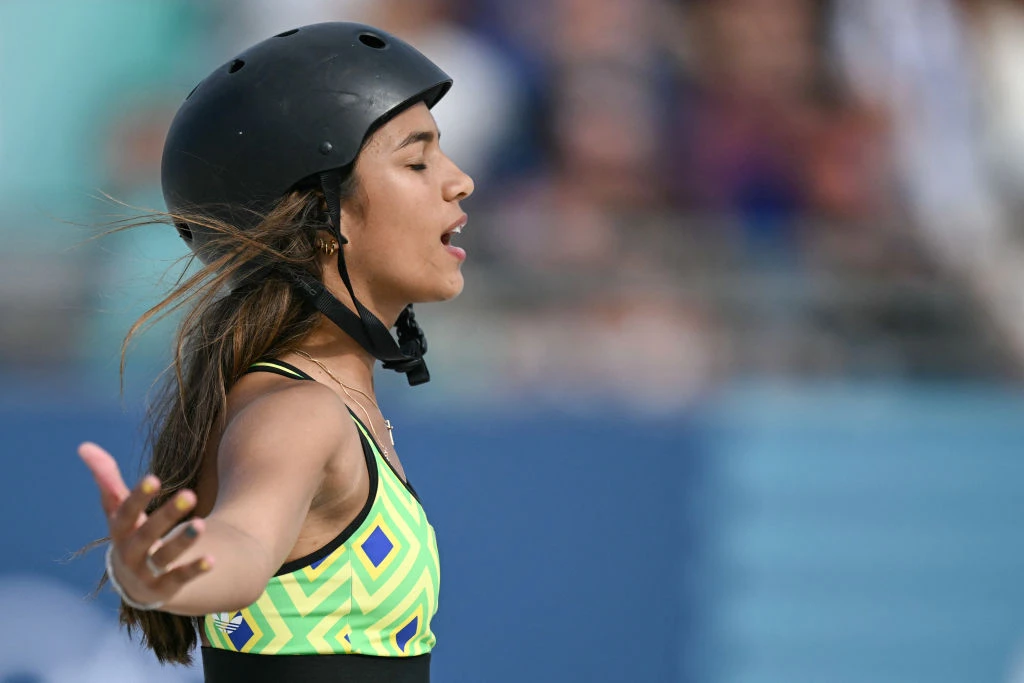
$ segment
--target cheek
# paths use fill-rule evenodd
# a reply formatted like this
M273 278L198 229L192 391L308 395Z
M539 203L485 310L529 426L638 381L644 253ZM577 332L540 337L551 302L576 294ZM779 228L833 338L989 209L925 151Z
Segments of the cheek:
M417 291L436 286L439 273L446 264L444 259L449 258L440 241L440 234L443 229L444 219L440 190L431 186L429 177L401 169L392 172L375 174L364 183L365 209L358 232L352 236L360 242L358 252L353 252L351 265L382 285Z
M367 183L365 200L367 208L366 217L369 223L376 225L387 224L402 225L415 224L429 204L431 197L436 195L431 192L426 178L407 169L397 169L382 174Z
M369 215L360 239L359 253L353 253L353 264L374 280L383 283L412 285L423 276L433 258L428 240L423 227L423 217L408 207L394 203Z
M409 172L406 177L400 175L396 178L389 178L390 182L382 182L372 204L373 210L367 214L368 239L378 248L408 255L418 252L422 253L425 246L429 246L432 238L436 237L439 245L442 220L435 216L438 202L437 192L428 187L425 180Z

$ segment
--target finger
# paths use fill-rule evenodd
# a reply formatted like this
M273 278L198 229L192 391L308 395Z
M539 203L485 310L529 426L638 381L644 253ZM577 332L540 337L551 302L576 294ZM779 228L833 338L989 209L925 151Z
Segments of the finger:
M150 561L155 567L169 567L184 552L190 548L205 528L204 522L200 517L190 521L164 539L158 550L152 553Z
M87 442L80 445L78 451L80 457L89 469L100 491L101 497L101 504L108 516L112 515L130 493L122 478L116 461L107 451L95 444Z
M153 546L172 530L179 522L183 516L194 508L196 501L196 496L191 490L182 490L150 514L144 523L129 537L122 544L122 552L126 562L133 563L141 561L152 551Z
M119 541L125 539L146 520L145 510L147 505L160 490L160 482L154 475L146 475L123 501L110 518L109 522L111 537Z
M171 570L161 576L154 584L154 589L165 595L174 593L191 581L211 570L214 565L213 557L208 556L203 557Z

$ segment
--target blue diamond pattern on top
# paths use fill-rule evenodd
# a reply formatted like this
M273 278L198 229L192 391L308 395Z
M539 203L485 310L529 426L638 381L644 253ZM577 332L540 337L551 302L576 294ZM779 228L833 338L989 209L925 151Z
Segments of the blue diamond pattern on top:
M243 619L239 625L228 637L237 650L241 650L253 635L254 633L250 625Z
M395 546L378 525L362 544L362 549L373 564L376 569L381 564Z
M309 568L314 569L315 569L327 558L325 557L318 560L317 560L309 565Z
M418 624L418 616L414 618L396 634L396 642L400 650L404 652L409 640L415 635Z

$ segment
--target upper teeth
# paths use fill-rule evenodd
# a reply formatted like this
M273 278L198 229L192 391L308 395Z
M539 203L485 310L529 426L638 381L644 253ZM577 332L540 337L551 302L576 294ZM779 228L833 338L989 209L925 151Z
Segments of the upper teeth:
M450 231L452 233L461 234L461 232L463 225L459 225Z

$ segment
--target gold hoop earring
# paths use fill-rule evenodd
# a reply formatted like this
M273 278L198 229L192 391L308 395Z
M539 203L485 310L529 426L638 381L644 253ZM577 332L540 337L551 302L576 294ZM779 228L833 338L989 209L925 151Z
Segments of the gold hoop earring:
M321 238L318 238L315 245L318 250L322 251L325 255L330 256L336 252L339 246L336 240L332 239L329 242Z

